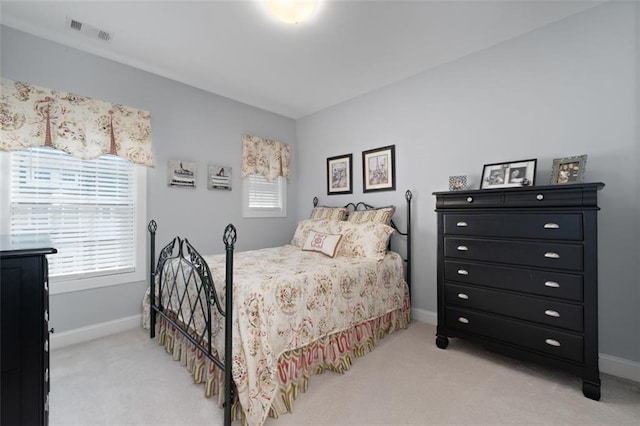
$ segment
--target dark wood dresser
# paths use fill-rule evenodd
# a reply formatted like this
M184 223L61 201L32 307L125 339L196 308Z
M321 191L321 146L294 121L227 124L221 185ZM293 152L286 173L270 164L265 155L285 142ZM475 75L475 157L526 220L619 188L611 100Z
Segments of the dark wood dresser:
M25 236L17 237L1 236L0 241L0 370L0 422L2 426L25 425L48 425L49 364L48 293L48 265L45 255L58 252L51 245L48 239L41 236Z
M448 346L449 337L460 337L483 344L490 349L512 356L567 370L583 378L583 395L594 400L600 399L600 383L598 361L597 222L597 191L604 187L603 183L576 184L435 193L438 229L437 289L438 293L438 319L436 345L443 350Z

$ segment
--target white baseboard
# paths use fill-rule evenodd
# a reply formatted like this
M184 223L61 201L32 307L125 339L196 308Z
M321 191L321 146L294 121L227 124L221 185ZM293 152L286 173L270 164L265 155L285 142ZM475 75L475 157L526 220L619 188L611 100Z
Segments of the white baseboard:
M599 353L599 367L601 372L640 383L640 362L637 362L614 356L602 353ZM411 315L414 320L432 325L437 325L437 313L430 311L417 308L412 308Z
M79 343L88 341L99 338L140 327L142 323L142 314L118 319L57 333L51 334L51 349L53 350Z
M437 313L417 308L411 307L411 318L416 320L420 322L426 323L432 325L437 325Z
M640 383L640 362L637 362L614 356L601 353L599 355L599 367L601 372Z

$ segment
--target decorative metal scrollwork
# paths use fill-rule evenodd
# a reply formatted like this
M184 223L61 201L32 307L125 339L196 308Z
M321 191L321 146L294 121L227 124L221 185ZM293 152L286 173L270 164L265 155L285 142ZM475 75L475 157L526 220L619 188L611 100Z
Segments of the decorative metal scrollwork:
M157 224L155 220L151 220L148 225L148 231L151 233L155 233L157 229Z

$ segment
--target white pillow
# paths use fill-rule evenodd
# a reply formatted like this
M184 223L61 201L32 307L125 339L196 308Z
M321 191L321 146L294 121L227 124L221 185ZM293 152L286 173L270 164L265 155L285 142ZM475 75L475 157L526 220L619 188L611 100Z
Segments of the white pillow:
M336 255L342 236L341 234L329 234L312 230L309 233L302 248L305 251L314 251L322 253L332 258Z

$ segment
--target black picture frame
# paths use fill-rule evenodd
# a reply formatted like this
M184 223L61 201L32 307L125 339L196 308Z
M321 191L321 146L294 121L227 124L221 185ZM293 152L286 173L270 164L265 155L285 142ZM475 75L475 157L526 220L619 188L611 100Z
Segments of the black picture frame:
M481 189L504 188L512 187L533 186L535 181L535 176L537 159L529 159L516 161L488 164L484 165L481 180Z
M346 194L352 194L353 190L352 179L352 154L346 154L327 158L327 195Z
M386 191L396 190L395 159L395 145L391 145L362 152L363 182L363 192Z

